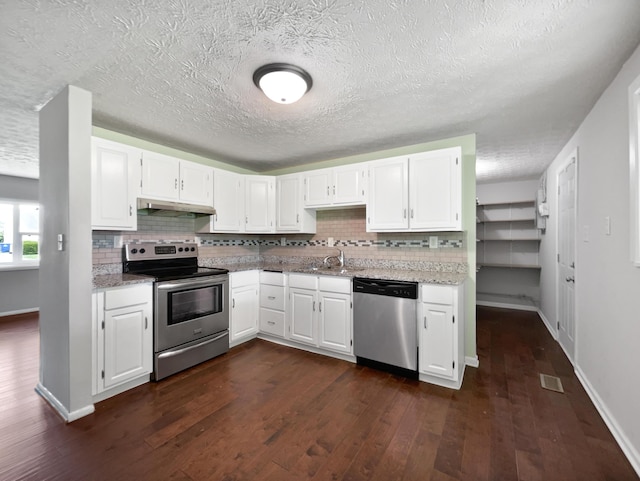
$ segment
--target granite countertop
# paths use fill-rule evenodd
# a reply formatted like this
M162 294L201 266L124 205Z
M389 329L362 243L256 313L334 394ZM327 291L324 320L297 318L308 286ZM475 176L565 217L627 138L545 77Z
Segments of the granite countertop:
M251 270L258 270L288 273L296 273L337 276L349 278L358 277L386 280L393 280L448 285L458 285L463 283L467 277L467 273L430 270L419 270L384 268L346 267L344 271L339 268L317 268L309 265L297 264L243 263L220 266L232 272L237 272Z
M155 280L153 277L140 275L117 273L110 274L93 275L93 289L104 288L110 288L143 283L151 283Z

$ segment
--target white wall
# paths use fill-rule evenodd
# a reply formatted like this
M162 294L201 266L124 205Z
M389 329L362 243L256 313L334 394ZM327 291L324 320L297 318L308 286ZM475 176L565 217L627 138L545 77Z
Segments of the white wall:
M41 207L40 315L40 381L36 389L46 399L69 421L93 412L92 386L92 337L91 320L92 264L90 168L91 144L91 93L69 86L52 99L40 112L40 177L39 188ZM58 234L64 237L64 249L58 250Z
M547 170L547 191L551 214L541 246L542 275L541 311L554 327L557 321L556 272L557 232L557 175L560 167L574 149L578 149L578 188L576 258L576 341L575 364L576 371L635 468L640 474L640 415L637 408L640 391L637 348L640 337L640 269L631 264L629 233L629 156L628 87L640 73L640 47L633 54L593 108L575 134ZM604 216L611 216L611 235L604 235ZM584 235L585 229L589 230L588 241Z
M38 269L30 269L28 270L12 270L6 271L0 270L0 316L25 312L35 311L38 307ZM38 202L38 180L0 175L0 202L4 199L12 199Z

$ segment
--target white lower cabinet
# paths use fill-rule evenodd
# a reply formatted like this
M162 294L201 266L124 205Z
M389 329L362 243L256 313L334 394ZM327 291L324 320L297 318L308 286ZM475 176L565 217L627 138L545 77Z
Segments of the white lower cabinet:
M459 389L461 385L465 366L464 345L463 286L450 286L422 284L420 288L420 315L418 324L419 338L419 372L421 380L448 387Z
M256 336L258 331L259 302L259 270L246 271L230 273L229 279L230 283L230 346L234 346L239 344Z
M260 299L259 330L260 332L281 338L285 338L285 293L286 277L283 273L269 272L260 272Z
M290 274L288 283L287 336L290 340L314 346L326 350L352 355L352 322L351 279L331 276L316 276L300 274Z
M93 293L94 341L94 372L93 395L99 394L140 378L144 382L148 381L152 370L153 348L152 283L98 290Z

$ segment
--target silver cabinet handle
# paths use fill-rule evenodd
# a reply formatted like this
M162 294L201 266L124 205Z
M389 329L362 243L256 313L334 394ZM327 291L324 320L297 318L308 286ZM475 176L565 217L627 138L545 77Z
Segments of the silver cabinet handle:
M246 216L245 219L245 224L248 224L248 216Z
M129 210L129 216L132 216L132 206L130 203Z
M275 321L267 321L267 324L271 325L275 325Z
M296 214L296 223L299 223L299 214Z
M414 217L414 209L412 208L411 207L410 214L411 219L415 218Z
M327 186L327 197L330 193L330 188L331 187Z
M181 190L185 191L184 190L184 180L182 180L181 183Z
M316 301L313 301L313 305L312 309L314 313L315 311Z
M336 193L336 188L334 184L333 189L333 195L337 194Z
M322 312L322 304L323 303L319 302L319 312Z
M233 298L232 301L232 308L235 308L235 298Z
M403 218L406 219L407 217L407 209L405 208L403 212Z
M268 296L268 299L271 300L275 300L276 297L274 296Z
M575 283L575 278L573 277L567 277L566 280L566 282L571 282Z
M174 189L177 189L178 187L178 179L176 179L178 178L174 179Z
M145 330L147 330L148 326L148 319L146 315L145 317Z
M424 329L427 329L427 318L428 317L424 316Z

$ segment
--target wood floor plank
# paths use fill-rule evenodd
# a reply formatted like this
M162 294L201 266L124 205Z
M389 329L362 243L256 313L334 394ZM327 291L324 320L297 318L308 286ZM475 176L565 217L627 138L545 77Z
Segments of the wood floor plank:
M477 322L479 369L468 368L460 392L409 380L358 365L258 340L250 341L224 355L155 383L148 383L97 404L95 412L68 425L34 390L39 374L38 315L20 316L0 321L0 479L80 481L152 480L195 481L387 480L482 481L496 480L595 481L639 480L573 372L573 367L535 313L480 307ZM560 376L565 394L544 390L539 386L538 372Z

